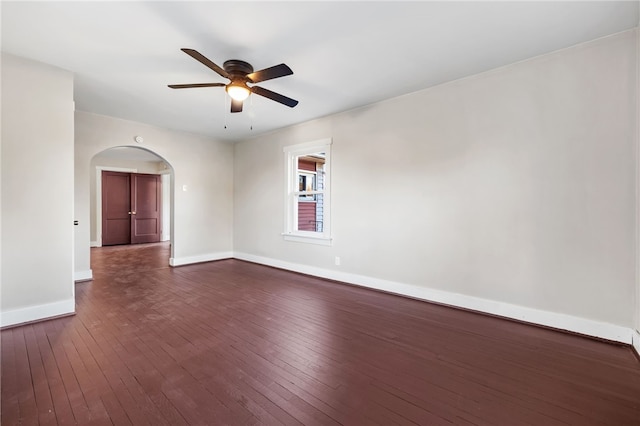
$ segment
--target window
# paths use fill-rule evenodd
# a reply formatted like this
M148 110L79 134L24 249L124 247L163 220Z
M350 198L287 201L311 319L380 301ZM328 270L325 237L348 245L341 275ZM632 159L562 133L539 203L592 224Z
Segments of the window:
M286 202L285 211L285 229L283 235L285 240L327 245L331 245L330 228L330 158L331 138L283 148L285 155L286 177L285 198Z

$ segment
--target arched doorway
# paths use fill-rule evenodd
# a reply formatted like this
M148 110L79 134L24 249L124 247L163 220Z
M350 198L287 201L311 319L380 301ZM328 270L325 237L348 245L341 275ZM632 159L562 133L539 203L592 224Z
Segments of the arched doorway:
M161 156L149 149L133 146L119 146L106 149L94 155L90 161L90 195L89 199L90 211L90 247L101 247L103 242L102 191L102 178L103 172L129 173L137 175L158 175L161 182L162 194L161 236L160 241L173 242L173 178L174 170L170 163Z

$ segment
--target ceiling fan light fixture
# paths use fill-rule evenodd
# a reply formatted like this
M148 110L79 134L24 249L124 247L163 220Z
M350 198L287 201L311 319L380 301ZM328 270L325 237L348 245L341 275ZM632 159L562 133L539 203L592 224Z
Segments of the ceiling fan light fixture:
M244 101L249 95L251 93L249 88L245 84L233 82L226 86L226 90L231 98L237 101Z
M259 86L248 87L247 83L254 84L294 74L292 70L284 63L260 70L255 72L252 65L244 61L236 59L231 59L224 62L223 67L217 65L194 49L183 48L181 50L204 65L230 81L228 84L220 83L171 84L167 87L174 89L220 87L225 87L225 90L232 99L231 108L232 113L242 112L244 102L252 93L292 108L297 105L298 101Z

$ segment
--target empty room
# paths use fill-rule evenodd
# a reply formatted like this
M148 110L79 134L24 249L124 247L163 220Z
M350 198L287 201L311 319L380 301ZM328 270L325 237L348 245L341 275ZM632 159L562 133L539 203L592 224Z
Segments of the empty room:
M1 1L0 274L0 424L8 425L640 425L640 1L473 1L349 1L43 2Z

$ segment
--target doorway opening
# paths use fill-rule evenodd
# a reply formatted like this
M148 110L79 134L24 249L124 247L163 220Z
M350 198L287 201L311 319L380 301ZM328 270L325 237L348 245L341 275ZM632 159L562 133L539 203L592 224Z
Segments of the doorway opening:
M97 154L90 161L91 176L90 183L90 235L91 247L101 247L105 245L158 242L168 242L172 247L173 233L173 168L168 161L148 149L129 146L109 148ZM104 194L105 176L110 183L119 182L121 187L116 192L121 191L125 186L129 188L122 194L124 198L117 203L104 198L115 194ZM124 207L125 219L119 221L110 216L114 207ZM122 234L125 227L132 231L125 240L113 239L113 230ZM145 203L158 203L155 207L156 212L141 211L138 207ZM111 208L105 218L105 207ZM108 206L104 205L107 200Z

